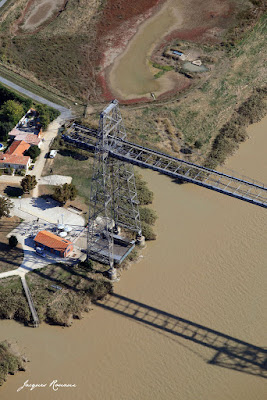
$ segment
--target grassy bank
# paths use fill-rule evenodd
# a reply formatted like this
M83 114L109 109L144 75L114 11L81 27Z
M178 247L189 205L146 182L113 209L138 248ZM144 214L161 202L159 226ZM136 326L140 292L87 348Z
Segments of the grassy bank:
M17 355L12 348L12 346L6 341L3 342L0 342L0 387L6 381L8 374L14 375L17 371L25 371L24 362L21 356Z
M30 91L35 94L44 98L59 105L67 107L73 104L73 102L62 94L56 93L56 89L50 87L50 90L47 90L47 84L42 86L42 82L38 82L36 79L34 83L25 76L21 75L17 70L12 71L0 63L0 76L8 80L25 89Z

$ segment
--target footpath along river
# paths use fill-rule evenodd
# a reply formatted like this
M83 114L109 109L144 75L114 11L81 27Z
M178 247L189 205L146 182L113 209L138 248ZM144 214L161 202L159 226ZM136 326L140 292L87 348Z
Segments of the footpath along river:
M177 185L168 178L151 171L143 171L144 176L155 195L155 208L159 216L157 226L158 240L149 244L143 252L144 258L124 273L120 282L115 285L115 293L126 298L123 303L137 312L135 301L157 309L160 317L165 318L160 310L185 319L260 347L266 346L266 314L264 310L266 303L266 262L267 258L266 239L267 214L265 209L189 184ZM75 321L71 328L54 327L43 324L37 329L28 328L11 321L0 321L0 339L15 340L31 361L27 366L27 371L11 376L0 390L0 400L20 399L97 400L109 399L114 400L260 400L264 399L264 378L253 374L253 365L247 365L247 373L234 370L241 363L234 363L227 357L219 357L217 365L207 363L217 354L214 350L159 329L99 306L94 306L93 310L80 321ZM228 162L226 166L261 181L267 181L266 149L267 145L267 118L249 128L250 138ZM55 380L59 382L76 384L77 388L63 388L55 392L49 387L16 391L27 380L31 383L49 383ZM110 308L114 308L114 297L106 303Z

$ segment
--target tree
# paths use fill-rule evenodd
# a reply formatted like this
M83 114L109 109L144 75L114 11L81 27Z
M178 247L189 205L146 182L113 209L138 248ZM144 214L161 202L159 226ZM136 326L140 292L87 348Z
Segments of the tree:
M33 160L34 160L39 156L41 152L40 148L37 145L33 145L27 150L26 154Z
M65 204L67 200L74 200L77 194L77 190L75 186L73 184L69 184L65 183L66 184L60 185L55 187L54 190L53 198L63 204Z
M12 202L10 201L11 200L2 196L0 196L0 218L4 217L2 216L8 217L10 214L10 210L13 206Z
M48 108L46 105L41 105L41 104L36 106L36 111L37 111L39 115L39 119L43 130L46 130L50 122L50 118Z
M10 122L14 125L16 125L22 117L24 114L24 110L23 105L13 100L9 100L5 102L1 108L1 113L3 117L6 121Z
M140 215L140 217L141 221L146 223L150 225L154 225L156 221L157 217L157 215L155 211L151 209L144 207L143 207L139 209Z
M36 111L38 112L41 125L43 130L46 130L50 122L60 115L60 113L59 111L47 106L47 105L42 104L38 104L36 107Z
M8 138L8 133L13 129L14 125L12 122L3 121L5 122L0 121L0 137L1 141L6 141Z
M18 243L18 241L16 237L16 236L13 235L9 237L9 246L12 248L16 247Z
M37 184L36 177L33 175L27 175L22 179L21 184L21 186L23 190L24 193L29 193Z

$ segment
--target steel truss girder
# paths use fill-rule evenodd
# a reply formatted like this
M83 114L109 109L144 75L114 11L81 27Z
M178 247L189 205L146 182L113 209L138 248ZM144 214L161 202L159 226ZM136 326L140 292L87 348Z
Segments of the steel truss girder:
M111 136L109 135L106 144L106 149L109 153L109 155L121 160L122 162L126 162L137 165L142 167L146 167L173 177L205 187L251 203L262 207L267 208L267 186L247 179L242 179L197 165L135 144L125 141L125 131L123 127L118 138L111 130ZM83 146L87 146L89 150L93 146L92 142L96 136L95 131L83 127L83 131L78 133L77 125L75 125L75 146L78 143ZM72 142L73 133L74 127L66 138L66 140ZM115 131L119 129L117 124ZM119 125L122 125L122 120Z

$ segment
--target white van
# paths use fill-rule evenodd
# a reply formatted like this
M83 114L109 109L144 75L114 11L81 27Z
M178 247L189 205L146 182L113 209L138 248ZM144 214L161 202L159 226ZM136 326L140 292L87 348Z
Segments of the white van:
M51 158L55 158L56 154L57 154L57 150L51 150L49 156Z

